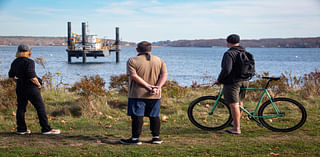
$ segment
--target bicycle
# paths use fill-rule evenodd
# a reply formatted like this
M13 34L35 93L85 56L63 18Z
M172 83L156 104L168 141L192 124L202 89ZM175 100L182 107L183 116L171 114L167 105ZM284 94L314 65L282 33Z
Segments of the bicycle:
M264 79L268 79L266 86L263 88L241 88L241 90L256 90L263 91L254 111L251 114L246 108L239 106L242 111L248 115L249 119L254 120L261 127L265 127L273 131L280 132L288 132L293 131L301 127L306 121L307 113L303 105L297 101L292 99L283 97L275 98L271 97L268 91L269 84L273 81L280 80L280 77L275 78L273 77L261 77ZM222 98L223 88L222 88L217 96L205 96L198 98L191 102L188 109L188 116L190 121L197 127L204 130L209 130L214 131L223 129L231 125L232 121L231 113L229 105L226 104L224 99ZM266 94L269 100L265 101L260 107L260 104Z

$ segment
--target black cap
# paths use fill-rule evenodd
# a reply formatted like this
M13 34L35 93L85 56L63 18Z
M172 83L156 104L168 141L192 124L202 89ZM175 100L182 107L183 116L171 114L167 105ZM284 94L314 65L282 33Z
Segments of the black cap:
M17 52L25 52L31 50L31 49L28 45L22 44L18 46L18 48Z
M240 36L236 34L232 34L227 37L227 42L233 44L235 44L240 42Z

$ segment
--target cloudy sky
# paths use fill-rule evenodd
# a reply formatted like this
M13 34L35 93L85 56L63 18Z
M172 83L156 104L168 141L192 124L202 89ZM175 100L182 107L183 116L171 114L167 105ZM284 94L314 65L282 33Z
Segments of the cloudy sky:
M122 40L136 42L143 40L152 41L170 40L191 39L211 39L224 38L231 33L237 33L244 39L278 38L299 37L316 37L320 36L320 0L0 0L0 36L66 36L68 20L72 22L72 31L81 34L81 22L88 22L90 34L96 34L100 37L114 38L115 27L120 27L120 35Z

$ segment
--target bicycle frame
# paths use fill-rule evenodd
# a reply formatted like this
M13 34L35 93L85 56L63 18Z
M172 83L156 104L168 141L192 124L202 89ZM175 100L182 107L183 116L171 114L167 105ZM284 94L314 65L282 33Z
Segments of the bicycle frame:
M282 114L281 114L278 108L274 102L273 103L272 98L269 93L267 89L265 88L241 88L241 90L250 90L263 91L258 102L254 111L254 112L251 113L247 110L246 109L239 105L240 109L246 113L249 117L256 118L270 118L281 117L284 115ZM258 116L256 115L257 113L264 96L266 94L274 109L277 114L275 115ZM218 103L222 96L223 92L223 88L222 88L217 96L217 99L215 103L214 103L212 108L209 114L212 115Z

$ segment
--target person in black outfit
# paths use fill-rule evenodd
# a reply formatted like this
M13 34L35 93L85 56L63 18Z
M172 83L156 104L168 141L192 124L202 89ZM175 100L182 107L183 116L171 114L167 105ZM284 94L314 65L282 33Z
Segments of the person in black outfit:
M232 34L227 37L227 47L229 48L227 52L225 52L221 64L221 71L218 78L216 83L220 83L224 84L223 89L224 98L227 104L229 104L231 110L231 114L233 119L233 128L228 130L223 131L226 133L237 134L241 134L240 123L241 111L239 105L243 107L243 101L242 101L245 97L245 90L240 90L240 88L247 88L249 84L248 79L244 79L240 77L239 62L240 62L238 58L239 53L243 53L247 50L243 47L239 45L240 39L239 35Z
M33 54L29 46L23 44L18 46L18 49L16 55L17 58L12 62L11 67L9 71L9 78L12 78L16 83L17 106L16 121L17 119L17 134L30 134L32 131L28 130L25 122L25 114L28 101L30 101L33 105L36 108L41 128L42 134L60 134L60 130L52 129L48 123L48 119L46 115L45 105L42 99L40 91L41 85L39 81L40 80L37 76L35 72L35 64L33 60L28 58Z

